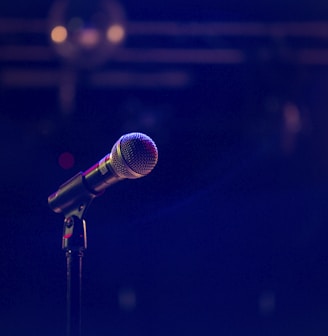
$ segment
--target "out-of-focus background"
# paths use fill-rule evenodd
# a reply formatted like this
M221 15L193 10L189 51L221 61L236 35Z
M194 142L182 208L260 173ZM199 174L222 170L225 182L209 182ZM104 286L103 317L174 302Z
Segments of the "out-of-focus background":
M238 0L220 1L105 1L13 0L0 2L0 147L1 151L0 290L0 334L5 336L28 335L60 336L65 334L66 261L61 246L63 217L49 210L47 198L58 186L76 173L87 169L108 153L120 135L136 131L146 133L156 142L159 152L159 161L153 172L143 179L123 181L107 189L104 195L95 200L87 213L88 247L84 260L83 297L83 335L175 336L186 335L326 336L328 332L328 1L242 1Z

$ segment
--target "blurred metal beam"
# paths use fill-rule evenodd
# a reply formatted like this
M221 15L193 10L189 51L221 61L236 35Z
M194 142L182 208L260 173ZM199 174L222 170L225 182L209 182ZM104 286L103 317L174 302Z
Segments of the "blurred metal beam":
M90 82L92 86L99 87L124 87L159 88L178 88L185 87L191 84L192 79L189 73L185 71L159 71L148 73L133 71L126 72L120 71L104 71L102 72L93 73L90 77Z
M113 60L120 62L142 63L146 63L150 62L155 63L172 63L195 64L224 64L228 63L233 64L245 62L245 56L243 50L221 49L171 49L155 48L151 49L141 48L126 48L120 50L115 54L113 56Z
M14 68L7 68L0 72L0 84L9 87L55 87L59 86L61 76L61 72L57 70L52 70L48 69L42 70L35 68L26 69Z
M150 87L161 86L180 87L192 83L194 66L238 64L248 63L283 62L288 64L328 66L328 22L298 22L276 23L252 22L160 22L126 22L126 41L124 45L113 52L99 70L91 68L88 85L116 87L131 86ZM50 40L48 20L42 19L0 18L0 82L2 86L16 87L61 86L61 73L67 71L66 63L56 52ZM152 72L146 71L147 64L153 64ZM164 37L164 43L159 39L153 37ZM175 71L177 65L180 71ZM125 70L120 71L119 66Z
M216 22L184 22L162 21L134 21L126 23L127 35L138 35L151 36L155 35L170 36L247 36L252 37L257 36L280 37L303 37L328 38L328 22L324 21L292 22ZM33 33L48 34L49 22L45 19L0 18L0 34L17 33Z
M328 65L328 48L326 49L305 49L301 50L298 54L298 63L312 65Z
M47 32L48 23L47 20L41 19L36 19L30 18L32 19L13 18L9 19L10 18L0 18L0 34L6 34L29 33L33 33L46 34Z
M0 61L32 61L37 62L50 61L56 59L56 55L53 50L50 46L30 45L18 45L14 46L0 46Z
M94 87L127 87L150 88L179 88L188 86L191 82L191 76L185 71L156 71L145 73L141 71L116 71L99 71L90 73L85 79L84 84ZM48 87L58 88L67 82L67 72L64 70L41 70L37 68L27 69L13 68L9 68L0 72L0 84L12 88L20 88L27 87L31 88L40 87L44 88Z
M120 63L125 63L138 64L142 63L177 64L240 64L250 61L254 62L259 61L263 62L277 59L277 56L271 56L268 48L266 57L262 55L263 49L248 55L246 51L242 49L196 49L142 48L122 48L112 55L107 64ZM50 46L14 46L10 47L0 47L0 61L7 62L6 66L10 63L25 62L25 61L38 63L43 62L49 62L58 59L58 57ZM290 50L284 55L279 56L282 61L289 63L313 65L324 65L328 64L328 47L326 48L302 48Z
M247 36L252 37L257 36L280 37L285 37L289 36L294 37L311 37L324 38L328 37L328 22L294 22L278 23L244 22L203 22L205 23L195 22L182 23L180 22L127 22L127 29L129 35L142 35L193 36Z
M240 50L224 49L190 49L146 48L122 48L112 55L110 60L115 62L144 63L150 62L155 63L213 63L240 63L245 61L244 51ZM55 60L57 56L54 51L50 46L12 46L8 47L0 47L0 60L5 61L33 61L38 62Z

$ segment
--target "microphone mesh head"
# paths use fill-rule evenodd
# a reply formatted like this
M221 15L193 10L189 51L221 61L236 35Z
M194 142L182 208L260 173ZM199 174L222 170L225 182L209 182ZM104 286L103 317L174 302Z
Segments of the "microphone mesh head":
M116 174L120 177L123 178L133 179L143 177L151 172L157 163L158 159L158 153L156 145L151 138L144 134L140 133L128 133L130 134L123 135L114 145L111 152L111 166Z

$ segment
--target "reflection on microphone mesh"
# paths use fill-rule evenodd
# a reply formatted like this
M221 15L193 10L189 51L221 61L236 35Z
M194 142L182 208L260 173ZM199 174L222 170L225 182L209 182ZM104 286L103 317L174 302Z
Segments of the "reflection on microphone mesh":
M151 138L141 133L131 133L121 137L114 145L111 152L111 158L112 160L111 165L116 173L119 177L132 179L141 177L150 173L157 163L158 155L157 147Z

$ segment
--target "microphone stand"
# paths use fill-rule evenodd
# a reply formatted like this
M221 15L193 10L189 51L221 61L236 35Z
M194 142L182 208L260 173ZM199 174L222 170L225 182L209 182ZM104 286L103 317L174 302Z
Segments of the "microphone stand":
M130 133L120 138L113 147L111 153L107 155L97 163L86 171L78 173L59 187L59 189L48 197L48 203L54 212L65 214L62 242L62 248L66 252L67 266L67 336L82 336L82 264L84 252L87 248L86 223L83 217L86 210L94 198L101 195L108 186L124 179L133 179L142 177L148 174L153 169L157 162L158 154L155 143L147 136L141 133Z
M54 211L64 213L65 216L64 221L62 241L62 249L66 252L67 276L67 294L66 298L67 308L66 314L67 320L66 336L82 336L82 265L84 252L87 248L87 244L86 223L84 219L84 215L88 207L97 195L85 188L84 184L83 173L81 172L61 186L57 193L65 204L65 209L62 211L54 201ZM78 196L71 197L76 194Z
M66 315L67 322L66 329L66 336L82 336L82 265L84 253L87 247L86 224L85 220L75 215L71 216L65 217L62 242L62 247L66 252L67 276L67 291L66 302L67 306Z

